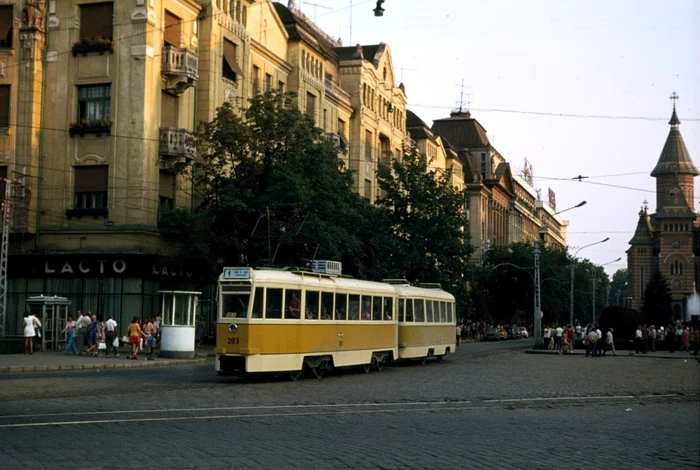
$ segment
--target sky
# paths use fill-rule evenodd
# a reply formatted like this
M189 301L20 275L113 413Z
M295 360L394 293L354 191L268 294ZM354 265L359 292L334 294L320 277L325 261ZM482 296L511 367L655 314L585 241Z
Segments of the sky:
M540 0L385 0L383 17L374 17L375 0L297 0L297 6L329 35L342 39L343 45L387 43L390 47L396 78L405 84L409 108L430 125L458 107L463 92L463 104L486 129L492 145L505 157L514 173L521 173L526 158L533 166L535 188L540 188L545 199L550 188L555 192L558 211L587 200L586 205L560 215L570 221L567 240L571 252L609 236L610 241L580 250L578 256L604 266L609 275L626 266L626 252L636 227L641 206L648 200L649 212L655 212L655 179L650 176L668 135L672 106L670 95L676 91L681 133L693 160L700 158L700 0L592 0L580 1ZM700 181L696 180L694 205L697 210ZM580 181L570 179L579 175L588 177Z

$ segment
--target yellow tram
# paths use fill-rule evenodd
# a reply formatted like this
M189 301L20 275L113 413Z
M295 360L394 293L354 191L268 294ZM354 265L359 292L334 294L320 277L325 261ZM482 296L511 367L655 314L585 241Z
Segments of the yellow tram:
M287 372L295 380L307 369L320 378L328 367L363 366L367 373L372 367L380 371L386 363L401 358L400 328L405 328L410 345L403 348L405 357L414 357L421 352L439 356L454 351L454 297L442 291L353 279L340 276L340 263L324 260L320 272L295 269L283 270L277 269L225 268L219 279L219 299L215 369L220 375ZM409 298L414 306L427 299L444 303L445 320L437 328L433 323L407 322L404 315L401 326L397 313L404 310ZM448 346L441 336L427 332L451 326L453 344ZM419 333L422 326L426 332ZM417 344L423 340L430 343Z

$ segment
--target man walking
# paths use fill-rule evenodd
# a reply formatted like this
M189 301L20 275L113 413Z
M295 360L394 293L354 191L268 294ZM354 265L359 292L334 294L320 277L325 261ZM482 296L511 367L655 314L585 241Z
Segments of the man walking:
M656 348L655 343L656 345L657 331L654 325L651 325L649 329L649 351L654 352L656 352Z
M607 333L606 338L606 348L604 352L603 354L605 355L605 351L609 348L611 350L614 356L617 356L614 344L613 332L613 328L611 327Z
M82 355L84 347L87 337L87 330L84 321L84 316L81 310L77 312L76 329L78 355Z
M562 344L562 339L564 331L564 330L561 326L557 326L555 330L555 342L554 347L557 351L561 348Z
M107 317L109 318L107 322L105 322L106 338L106 349L105 354L109 356L110 348L113 348L115 358L119 356L117 346L114 346L113 341L114 343L115 338L118 338L118 326L117 322L113 319L113 315L111 314Z
M640 353L640 349L643 349L642 344L642 329L641 325L637 325L639 326L635 332L635 339L634 337L635 345L635 353L638 354Z

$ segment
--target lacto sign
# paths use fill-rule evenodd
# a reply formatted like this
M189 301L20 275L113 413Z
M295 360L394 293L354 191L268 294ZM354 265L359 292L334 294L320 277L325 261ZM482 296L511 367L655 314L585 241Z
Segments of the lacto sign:
M44 274L75 274L79 273L86 274L121 274L125 272L127 268L127 263L122 259L116 259L112 261L102 260L83 260L75 262L66 261L62 263L53 263L49 261L45 262Z

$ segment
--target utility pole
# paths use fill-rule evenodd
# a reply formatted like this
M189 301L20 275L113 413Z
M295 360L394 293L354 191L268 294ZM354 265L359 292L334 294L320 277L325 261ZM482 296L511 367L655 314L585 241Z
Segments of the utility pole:
M592 311L591 324L595 326L596 320L596 305L595 307L596 301L596 285L597 277L596 279L596 274L594 271L592 281L591 279L592 285Z
M534 333L534 342L533 349L538 349L542 347L541 318L540 278L540 241L538 240L534 242L533 250L534 266L534 275L533 279L534 283Z
M570 296L570 325L574 328L574 283L575 263L570 264L570 279L571 283Z
M12 181L5 178L1 180L5 183L5 194L2 203L2 234L0 240L0 337L6 337L7 300L7 271L8 257L9 237L11 214L11 187Z

